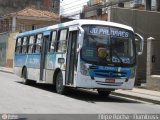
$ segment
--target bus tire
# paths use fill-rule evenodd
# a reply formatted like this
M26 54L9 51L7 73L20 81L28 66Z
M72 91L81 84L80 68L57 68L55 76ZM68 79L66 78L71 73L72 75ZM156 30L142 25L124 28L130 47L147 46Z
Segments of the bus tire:
M110 95L111 91L104 91L100 89L96 90L98 91L99 96L104 97L108 97Z
M57 74L56 79L56 92L59 94L65 94L66 90L65 86L63 84L63 79L62 72L60 70Z
M22 80L23 84L28 85L29 83L28 79L27 78L27 69L25 67L22 72Z

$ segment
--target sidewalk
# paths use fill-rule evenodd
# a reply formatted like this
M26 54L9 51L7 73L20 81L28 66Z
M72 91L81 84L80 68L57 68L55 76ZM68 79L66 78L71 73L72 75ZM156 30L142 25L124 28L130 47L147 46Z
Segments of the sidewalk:
M158 104L160 104L160 92L158 91L149 90L141 88L134 88L131 90L117 90L111 93L114 95L118 95L119 96L131 98L144 101L153 103ZM13 73L13 69L11 68L0 67L0 71L4 72Z
M117 90L112 93L114 95L116 95L126 97L135 99L144 101L153 103L158 104L160 104L160 92L158 91L149 90L141 88L134 88L131 90Z
M2 72L13 73L13 68L1 67L0 65L0 71Z

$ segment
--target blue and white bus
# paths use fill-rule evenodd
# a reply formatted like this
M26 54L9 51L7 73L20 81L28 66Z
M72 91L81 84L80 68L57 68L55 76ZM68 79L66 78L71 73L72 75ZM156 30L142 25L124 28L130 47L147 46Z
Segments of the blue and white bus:
M43 83L52 84L56 86L56 92L60 94L64 94L67 87L81 88L92 89L96 89L100 95L109 95L113 91L117 89L132 89L134 86L137 61L137 55L141 55L143 51L143 38L138 34L134 33L134 31L131 27L124 25L116 23L104 21L94 20L76 20L68 22L59 24L38 29L18 34L16 37L16 44L14 58L14 71L18 76L22 77L25 84L29 84L31 81L35 81L37 83Z

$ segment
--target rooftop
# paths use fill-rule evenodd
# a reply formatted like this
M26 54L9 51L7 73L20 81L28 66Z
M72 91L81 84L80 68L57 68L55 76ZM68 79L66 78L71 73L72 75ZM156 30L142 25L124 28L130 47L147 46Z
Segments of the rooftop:
M48 11L44 10L40 10L33 8L28 8L30 7L26 8L22 10L15 12L9 14L4 16L5 17L10 16L25 17L30 17L39 18L50 19L54 18L52 19L58 19L61 17L59 15L53 12Z

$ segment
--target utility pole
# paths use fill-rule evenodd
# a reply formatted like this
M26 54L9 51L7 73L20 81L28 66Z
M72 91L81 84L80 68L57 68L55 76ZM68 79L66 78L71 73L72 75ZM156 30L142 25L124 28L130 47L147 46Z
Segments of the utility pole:
M145 0L146 7L146 11L147 10L151 11L151 0Z
M156 0L156 7L157 11L160 11L160 0Z

